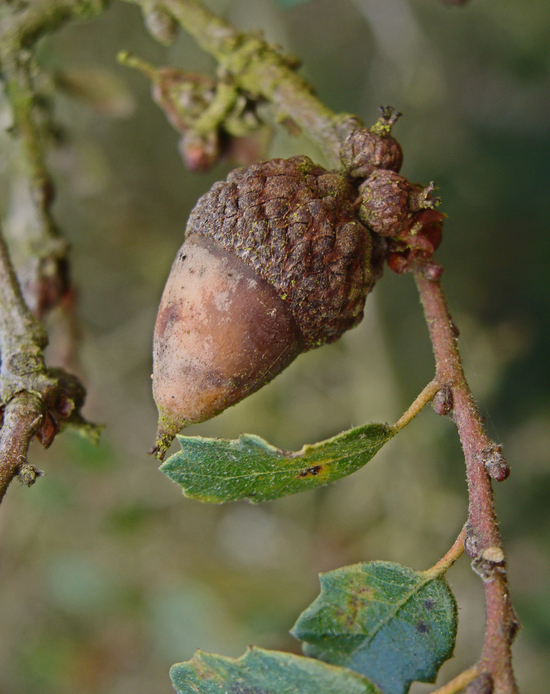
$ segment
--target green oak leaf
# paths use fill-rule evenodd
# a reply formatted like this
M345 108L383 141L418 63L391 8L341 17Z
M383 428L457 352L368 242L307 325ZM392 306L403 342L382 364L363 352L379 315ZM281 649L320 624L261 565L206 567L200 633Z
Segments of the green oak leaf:
M204 501L215 503L247 499L255 503L278 498L324 485L351 474L365 465L389 439L397 433L396 429L384 424L367 424L313 445L306 445L298 452L284 451L273 446L258 436L243 434L236 440L177 436L182 450L172 456L158 468L180 486L186 496Z
M430 571L418 572L395 563L376 561L342 568L320 575L321 593L311 606L301 614L291 633L303 642L304 654L329 663L346 667L371 679L387 694L405 694L413 681L434 682L440 667L453 654L457 627L457 608L455 599L443 576Z
M170 671L170 675L175 691L182 694L320 694L382 694L378 688L366 678L344 668L332 666L310 658L252 647L244 655L237 659L197 651L190 661L173 665Z

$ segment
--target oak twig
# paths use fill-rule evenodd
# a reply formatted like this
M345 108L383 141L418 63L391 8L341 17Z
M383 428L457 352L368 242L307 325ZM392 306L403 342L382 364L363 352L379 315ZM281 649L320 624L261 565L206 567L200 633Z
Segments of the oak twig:
M446 385L451 389L453 400L452 418L456 424L465 456L469 498L469 512L465 543L465 550L473 560L473 568L484 580L486 603L486 627L484 645L480 663L481 669L489 672L493 678L495 694L512 694L518 692L512 668L511 644L520 626L510 601L507 583L505 561L493 500L491 481L486 465L487 450L494 450L495 444L488 437L464 374L458 349L456 331L452 323L439 279L429 279L424 276L423 270L420 265L415 272L415 279L423 306L436 360L436 377L441 386Z
M49 135L47 121L40 112L34 81L35 65L30 50L39 38L48 32L56 29L71 18L84 18L97 14L107 4L102 0L39 0L4 17L0 23L0 71L6 95L11 103L14 124L13 131L19 149L17 156L28 193L29 220L23 226L23 238L17 239L26 257L26 279L23 290L27 303L35 315L41 317L58 304L69 289L69 278L67 258L68 245L62 237L51 212L54 195L53 180L45 165L44 145Z
M340 144L350 132L361 125L358 119L348 114L337 114L323 104L313 93L312 87L295 72L296 64L294 60L283 55L275 48L256 36L239 32L196 0L161 0L154 6L170 14L190 34L194 37L201 48L215 57L223 71L229 73L240 88L254 98L263 98L269 101L278 120L283 121L290 119L306 133L322 150L332 166L340 166ZM149 0L127 0L141 6L146 16L152 5Z
M37 434L45 447L50 445L63 422L89 427L80 417L80 410L84 402L85 391L77 378L57 369L46 369L42 351L47 343L47 336L41 325L29 310L24 301L9 256L7 247L0 228L0 350L2 359L0 369L0 405L2 409L3 419L0 431L0 503L12 479L18 475L22 482L30 486L42 473L27 462L27 451L32 438Z
M0 405L2 413L2 425L0 431L0 502L14 476L29 486L43 473L27 462L27 452L32 439L36 434L44 446L49 446L65 421L89 429L79 413L86 393L77 378L57 369L46 369L42 350L47 345L47 334L26 304L11 262L6 243L0 228ZM40 0L22 8L17 6L0 21L0 73L13 110L14 129L19 141L33 215L32 232L24 242L38 261L29 293L34 313L39 316L58 302L67 289L66 243L61 237L51 214L53 184L44 162L44 127L37 116L32 56L29 50L42 35L57 28L69 19L91 17L106 6L105 0Z

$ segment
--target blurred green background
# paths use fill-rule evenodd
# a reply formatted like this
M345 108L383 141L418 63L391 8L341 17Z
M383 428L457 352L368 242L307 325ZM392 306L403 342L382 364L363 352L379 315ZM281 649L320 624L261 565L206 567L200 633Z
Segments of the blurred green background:
M0 693L5 694L169 694L168 666L191 657L196 647L238 657L249 644L298 651L300 646L286 632L318 592L317 574L350 563L378 559L398 561L418 569L428 568L448 549L466 518L464 464L453 426L428 409L363 470L333 486L257 507L242 502L218 508L187 500L145 454L155 438L156 412L150 393L151 343L156 307L173 258L183 239L186 218L198 196L230 171L226 164L203 176L186 172L177 152L178 137L151 99L145 78L116 64L116 52L125 48L154 63L213 73L214 64L184 33L167 49L148 36L137 7L116 1L97 21L69 26L40 43L39 62L46 69L98 70L114 89L112 100L94 107L59 93L55 98L55 117L65 136L49 159L59 189L54 211L72 247L73 276L78 287L79 353L74 366L89 387L85 415L108 426L97 448L70 432L58 438L49 452L33 447L31 459L48 474L29 490L14 483L0 509ZM264 29L267 38L303 59L303 72L329 107L375 122L379 105L390 103L405 114L394 130L405 151L404 175L413 181L436 181L448 218L438 258L446 268L444 279L468 375L491 434L501 444L512 466L511 478L496 489L496 504L508 553L512 595L523 626L515 646L515 664L522 691L543 694L550 678L550 501L550 284L548 269L550 262L550 5L547 0L474 0L462 9L431 0L313 0L301 3L270 0L209 0L208 4L244 30ZM364 322L335 345L303 355L269 386L212 421L187 432L234 438L242 431L257 433L282 448L296 448L368 421L395 421L434 373L432 355L412 279L386 273L368 300ZM456 656L442 668L441 683L475 661L483 638L483 593L465 558L448 574L461 610ZM270 147L271 157L304 153L323 164L322 155L304 138L277 132ZM51 363L61 359L63 335L52 329ZM430 691L428 685L413 685L414 694Z

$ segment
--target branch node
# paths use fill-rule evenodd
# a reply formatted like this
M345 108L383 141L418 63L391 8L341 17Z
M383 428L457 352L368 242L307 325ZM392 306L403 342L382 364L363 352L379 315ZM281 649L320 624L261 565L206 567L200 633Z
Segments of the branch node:
M436 393L432 402L432 406L436 414L442 416L446 416L452 413L454 403L452 389L447 383Z
M20 483L30 487L34 484L39 477L44 476L44 472L35 466L29 463L25 460L18 468L17 476Z
M497 573L505 573L505 554L501 547L496 546L492 546L484 549L479 556L474 559L471 564L473 571L481 577L484 582L493 581Z
M502 446L493 442L481 451L481 456L482 462L487 472L491 478L499 482L507 479L510 473L510 468L508 463L502 453Z
M421 272L424 278L431 281L438 281L443 274L444 270L443 266L436 261L431 259L422 263Z

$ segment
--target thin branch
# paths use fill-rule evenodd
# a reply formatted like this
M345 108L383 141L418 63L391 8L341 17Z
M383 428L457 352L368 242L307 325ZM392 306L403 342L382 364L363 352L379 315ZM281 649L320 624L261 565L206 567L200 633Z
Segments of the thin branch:
M44 415L43 401L35 393L40 390L44 392L55 386L54 382L47 377L42 351L48 341L44 330L25 305L9 257L7 246L0 230L0 348L2 359L0 370L0 399L4 406L3 421L0 431L0 502L14 477L22 472L23 466L27 465L27 451L31 440L41 427ZM27 468L27 479L31 479ZM29 384L33 392L29 393Z
M24 9L6 16L0 23L0 70L5 86L5 92L12 106L15 133L19 145L18 160L22 165L23 173L29 192L29 207L31 218L24 228L25 237L18 240L28 259L32 257L32 275L25 284L24 291L29 305L35 314L40 317L59 303L69 288L67 256L68 245L61 236L51 212L54 194L53 181L45 165L44 156L44 146L48 136L48 125L39 111L35 91L33 55L28 50L44 34L57 28L70 18L82 18L96 14L102 9L105 3L98 0L44 0L30 4Z
M510 601L507 583L504 555L493 502L493 494L490 477L486 467L486 451L495 445L486 434L481 418L466 380L458 350L456 335L439 280L427 279L420 266L415 272L415 279L423 306L435 355L437 380L442 384L448 384L453 394L453 418L456 424L465 456L469 497L469 514L465 545L466 552L472 557L474 570L482 577L485 586L486 606L486 625L484 645L480 665L491 674L494 682L494 691L500 694L512 694L518 692L512 668L511 645L519 625Z
M433 379L422 391L413 402L407 410L394 425L393 428L398 431L402 429L412 421L419 413L434 397L440 389L440 385L436 379Z
M201 47L216 58L223 70L229 73L240 88L255 98L263 97L271 103L279 120L291 119L315 142L319 145L333 166L340 166L340 146L346 135L360 125L360 120L347 114L336 114L315 97L311 86L295 73L296 63L256 36L239 32L196 0L162 0L154 6L166 11L175 18L182 27L193 36ZM149 0L127 0L141 6L146 15L152 6Z
M466 525L460 533L451 547L443 557L434 565L424 573L428 575L438 576L444 574L462 555L464 551L464 543L467 531Z
M86 394L78 379L58 369L46 369L42 350L47 344L46 332L30 311L23 296L0 228L0 405L2 412L2 425L0 431L0 502L14 476L30 486L42 473L26 461L30 442L36 434L45 447L49 446L65 421L89 428L79 413ZM102 0L40 0L21 9L15 8L0 21L0 69L6 93L11 102L15 129L20 141L22 158L37 230L24 241L39 260L39 269L35 281L37 287L36 313L40 315L58 301L67 287L66 244L61 238L52 216L53 184L44 162L45 127L37 116L36 95L33 79L32 55L27 51L44 34L57 28L68 19L90 17L100 12L107 4Z

